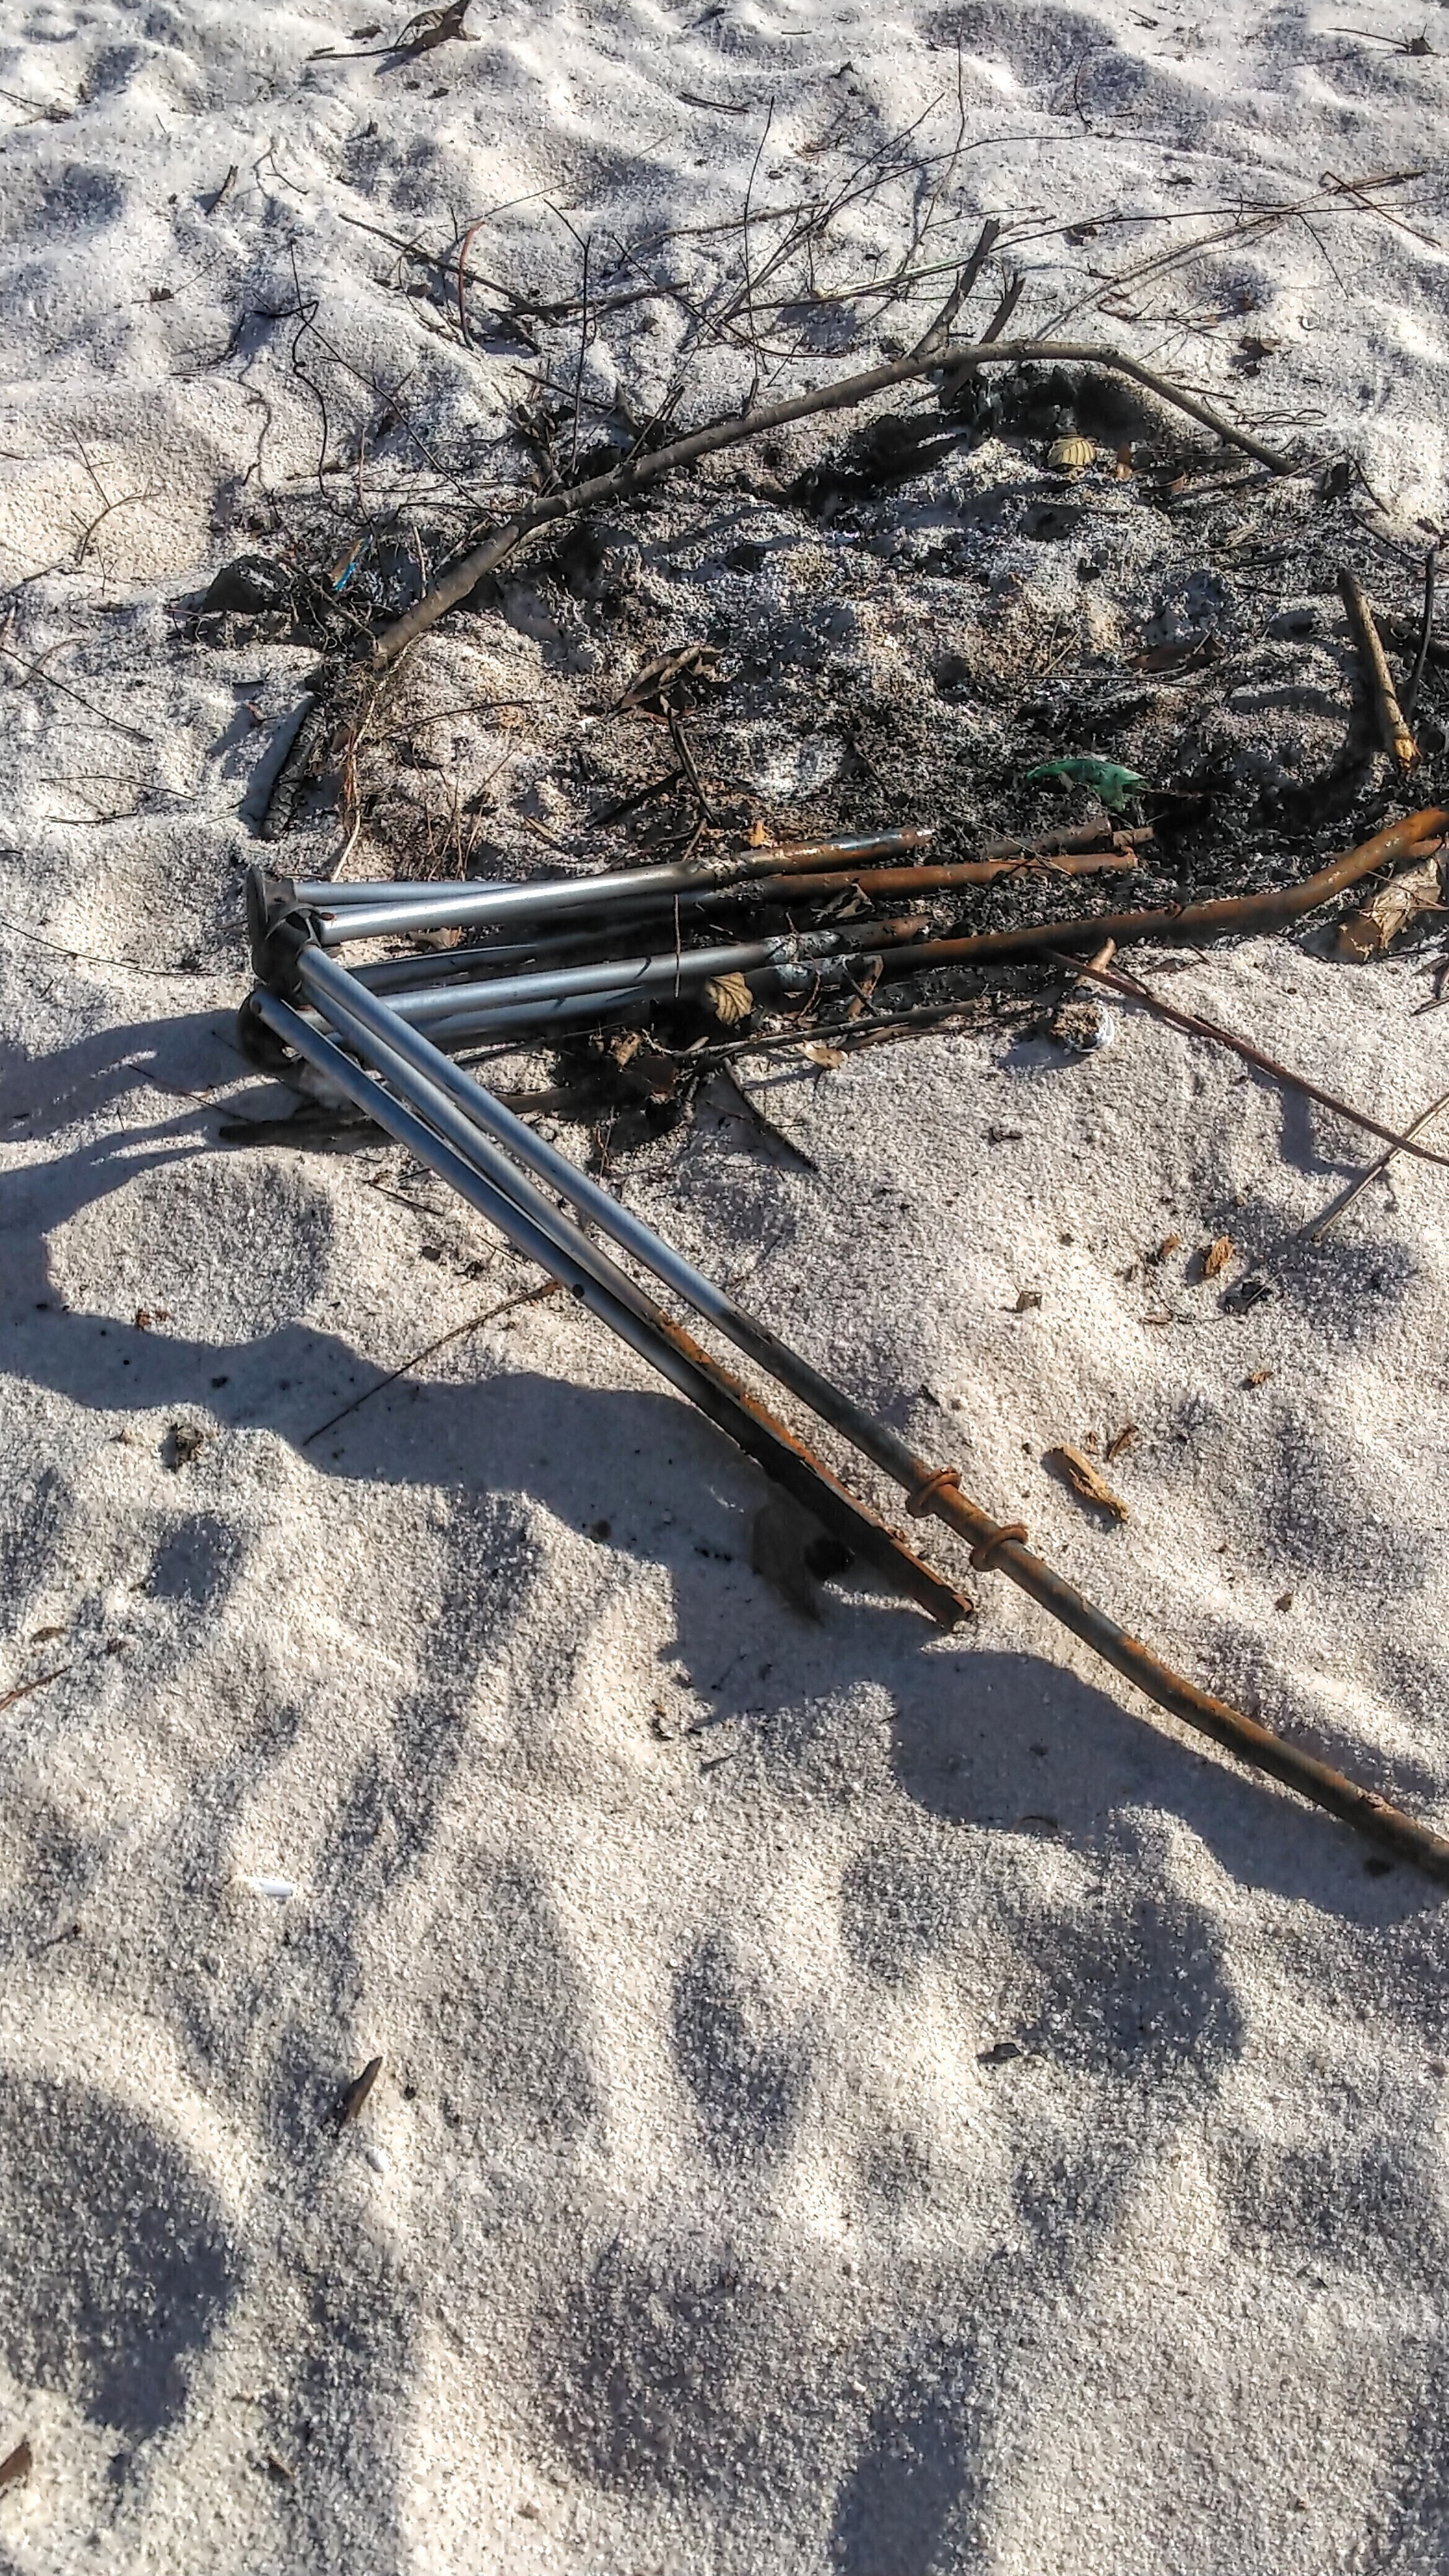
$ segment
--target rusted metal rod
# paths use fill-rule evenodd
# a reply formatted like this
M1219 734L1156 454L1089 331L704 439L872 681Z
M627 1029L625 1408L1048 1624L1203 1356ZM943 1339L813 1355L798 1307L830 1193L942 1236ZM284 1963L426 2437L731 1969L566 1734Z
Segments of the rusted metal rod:
M951 965L983 965L1053 949L1095 948L1109 938L1119 943L1159 937L1178 944L1230 935L1250 935L1276 929L1322 906L1366 876L1397 861L1429 855L1429 845L1449 827L1449 808L1425 808L1390 826L1296 886L1198 904L1117 914L1098 914L1073 922L1058 922L924 943L887 961L887 973L902 974Z
M902 894L915 898L1034 873L1073 875L1131 870L1139 864L1134 850L1113 848L1038 857L1026 852L998 859L935 866L906 863L897 868L857 869L751 879L673 896L614 898L610 919L581 924L574 931L502 943L474 944L363 963L349 969L374 991L401 993L414 986L447 982L505 967L520 970L530 962L542 968L551 958L568 963L596 953L606 956L617 937L621 912L634 936L651 911L696 915L751 904L795 906L857 892L869 899Z
M1001 1526L960 1491L949 1468L934 1477L925 1469L918 1508L932 1512L971 1543L973 1565L1000 1571L1161 1707L1250 1766L1265 1773L1435 1879L1449 1883L1449 1840L1359 1783L1178 1674L1142 1641L1129 1634L1032 1552L1020 1525Z
M869 840L746 851L700 865L648 866L599 876L516 882L450 882L401 887L385 897L353 902L347 894L313 902L308 891L258 869L249 875L249 906L260 906L266 918L301 906L313 914L323 946L451 927L472 928L595 912L633 894L661 899L743 879L888 857L914 849L933 837L929 827L906 827Z

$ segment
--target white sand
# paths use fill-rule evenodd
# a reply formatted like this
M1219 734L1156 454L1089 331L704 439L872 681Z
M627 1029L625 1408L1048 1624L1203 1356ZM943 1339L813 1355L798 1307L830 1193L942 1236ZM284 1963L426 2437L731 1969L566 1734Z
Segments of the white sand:
M0 2497L6 2571L844 2571L844 2576L1314 2576L1449 2568L1443 1946L1436 1892L1157 1721L996 1578L964 1638L847 1584L809 1625L748 1570L757 1477L599 1331L552 1303L515 1306L304 1446L321 1421L424 1343L532 1283L395 1151L227 1150L218 1115L280 1110L235 1055L240 872L313 652L194 641L167 607L305 500L322 430L393 494L508 479L519 354L471 352L358 222L437 243L494 205L473 260L528 290L575 292L578 227L601 243L737 218L772 98L753 202L786 203L913 123L933 163L850 210L822 253L823 284L896 260L957 132L957 35L965 122L942 261L989 211L1101 229L1026 246L1028 328L1229 208L1439 158L1445 65L1329 26L1404 38L1420 23L1376 1L1177 18L1116 7L534 6L475 0L477 38L406 65L306 60L370 20L363 6L34 4L4 18L3 642L104 714L3 664L3 1690L62 1673L4 1710L0 2458L24 2435L35 2465ZM1442 1173L1400 1163L1314 1251L1295 1240L1363 1164L1364 1141L1132 1012L1089 1060L1002 1027L748 1079L819 1172L770 1157L716 1111L624 1166L628 1196L1178 1662L1428 1816L1449 1823L1444 1482L1449 1284ZM1066 550L991 531L984 498L1026 469L994 442L908 492L877 544L772 514L754 574L718 560L762 507L718 469L718 543L698 541L699 487L649 518L627 632L612 641L518 572L508 609L441 628L406 681L415 712L508 692L536 700L511 731L464 720L434 745L463 786L509 761L487 829L532 864L589 802L570 763L604 679L719 617L780 676L753 775L788 821L840 767L830 669L862 671L944 759L990 748L990 720L931 694L933 655L1079 610ZM1402 606L1418 518L1443 509L1446 187L1437 172L1373 214L1315 213L1125 290L1129 320L1084 319L1272 428L1359 457L1385 514L1365 559ZM1449 1018L1427 1014L1423 955L1362 969L1274 941L1190 961L1170 987L1392 1122L1449 1087ZM1283 779L1311 775L1343 731L1349 668L1331 596L1327 638L1236 691L1212 739ZM1104 643L1186 593L1193 533L1107 483ZM609 319L586 382L648 411L685 336L675 304ZM1135 1423L1124 1528L1102 1528L1044 1470L1045 1450ZM746 393L748 349L692 361L682 420ZM650 255L698 296L738 257L738 234ZM930 576L921 553L961 530L994 592ZM326 2126L341 2087L376 2053L385 2071L356 2123ZM1309 484L1263 505L1290 550L1313 529ZM1210 1285L1191 1256L1224 1231L1240 1250ZM1278 342L1255 376L1234 371L1245 332ZM1223 1299L1251 1270L1274 1290L1247 1313ZM866 359L818 352L780 386Z

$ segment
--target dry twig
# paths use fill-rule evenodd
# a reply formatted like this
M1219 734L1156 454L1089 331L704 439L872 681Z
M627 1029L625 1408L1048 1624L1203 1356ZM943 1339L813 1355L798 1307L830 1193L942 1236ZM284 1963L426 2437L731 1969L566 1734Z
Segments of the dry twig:
M512 1308L542 1299L555 1293L557 1283L551 1280L541 1286L517 1292L496 1305L450 1329L410 1355L402 1364L387 1373L306 1436L299 1445L305 1448L426 1359L448 1344L473 1332Z
M1356 575L1345 568L1339 572L1338 584L1374 705L1381 742L1401 772L1413 767L1419 755L1404 716L1368 599Z
M32 1693L63 1677L71 1671L73 1667L61 1667L36 1677L29 1681L14 1687L0 1695L0 1710L7 1709Z
M1416 711L1430 649L1435 606L1439 545L1437 541L1426 553L1424 569L1424 596L1419 637L1409 678L1400 694L1400 705L1406 723L1411 722Z
M1370 1164L1345 1193L1329 1210L1309 1236L1311 1242L1318 1243L1377 1177L1386 1171L1401 1148L1395 1144ZM1416 1137L1449 1106L1449 1093L1446 1093L1424 1110L1405 1131L1406 1142Z
M1196 1014L1178 1010L1138 978L1109 967L1078 962L1077 972L1149 1008L1154 1014L1187 1033L1224 1046L1283 1086L1308 1098L1344 1120L1387 1142L1397 1152L1406 1152L1449 1170L1449 1157L1412 1141L1412 1130L1402 1134L1361 1113L1335 1095L1321 1089L1231 1031Z
M709 426L612 471L525 505L507 524L452 565L410 609L373 640L377 659L392 660L450 609L465 600L526 535L541 526L627 496L672 473L745 440L805 418L849 408L940 368L950 384L986 365L1039 361L1096 365L1125 375L1276 473L1293 472L1293 462L1129 354L1095 344L1033 339L944 347L875 368L796 397Z

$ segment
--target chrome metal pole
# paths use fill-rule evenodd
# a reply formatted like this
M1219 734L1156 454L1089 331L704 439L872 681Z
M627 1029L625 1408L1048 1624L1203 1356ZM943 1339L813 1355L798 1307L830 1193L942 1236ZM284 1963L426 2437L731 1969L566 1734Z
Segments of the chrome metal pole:
M445 987L427 986L390 992L388 1002L397 1015L419 1025L477 1009L495 1015L513 1004L590 995L607 990L657 993L696 986L710 979L770 967L822 961L858 944L845 933L817 932L668 953L629 956Z
M276 996L260 990L255 1006L273 1032L317 1067L351 1101L439 1173L523 1255L548 1271L701 1410L852 1551L875 1565L947 1629L972 1614L972 1605L914 1553L730 1372L721 1367L569 1218L549 1202L436 1090L379 1043L372 1045L379 1081Z
M372 885L365 900L355 900L347 888L307 882L285 888L293 904L314 914L323 946L406 932L601 909L630 896L665 898L747 879L893 855L919 847L932 836L928 827L908 827L879 837L750 850L713 863L647 866L590 877L541 879L532 882L395 885L382 894Z
M360 988L339 962L309 946L298 955L298 976L308 998L350 1042L382 1047L454 1105L480 1134L495 1140L513 1159L562 1196L701 1317L708 1321L859 1447L892 1478L914 1491L925 1471L908 1446L859 1407L571 1161L539 1137L468 1072L452 1063L424 1034L402 1021L388 1003Z

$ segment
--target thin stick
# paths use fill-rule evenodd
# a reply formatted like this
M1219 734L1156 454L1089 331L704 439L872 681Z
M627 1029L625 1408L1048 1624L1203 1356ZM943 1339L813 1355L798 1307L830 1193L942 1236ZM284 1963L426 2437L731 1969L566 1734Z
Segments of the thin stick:
M1400 1148L1394 1145L1376 1159L1358 1178L1344 1195L1330 1209L1307 1239L1317 1244L1369 1185L1390 1166ZM1449 1092L1424 1110L1405 1132L1406 1139L1414 1138L1449 1106Z
M1119 942L1156 938L1180 942L1208 940L1227 935L1243 936L1275 930L1321 907L1366 876L1401 860L1425 856L1437 835L1449 829L1449 808L1428 808L1408 816L1293 887L1269 889L1252 896L1222 898L1196 905L1158 908L926 942L892 962L891 972L914 973L943 967L988 965L1055 949L1096 946L1107 937Z
M454 1327L413 1353L400 1365L382 1377L308 1434L299 1445L304 1449L377 1395L446 1345L475 1331L498 1316L520 1305L537 1301L554 1293L557 1283L551 1280L542 1285L515 1293L500 1303Z
M1015 309L1025 288L1026 280L1024 273L1014 272L1005 285L996 308L981 337L982 346L991 344L998 340L1002 331Z
M1177 1010L1138 978L1109 967L1058 956L1053 960L1149 1008L1156 1015L1189 1034L1225 1046L1278 1083L1310 1099L1351 1124L1387 1142L1395 1152L1405 1152L1449 1170L1449 1157L1412 1141L1413 1129L1404 1134L1379 1123L1291 1070L1234 1033L1198 1015Z
M1414 660L1409 678L1400 696L1400 703L1406 722L1411 722L1415 714L1428 660L1436 598L1437 567L1439 548L1437 541L1426 553L1424 569L1424 595L1421 626Z
M423 598L373 640L374 657L390 662L449 609L461 603L525 536L543 525L629 495L674 472L754 436L823 413L856 407L875 396L941 368L954 381L988 364L1017 364L1030 360L1091 364L1124 374L1277 474L1296 471L1294 460L1231 423L1210 406L1124 352L1095 344L1032 339L946 347L875 368L804 394L711 425L610 472L523 506L513 519L444 572Z
M155 742L153 737L109 715L63 681L56 678L38 662L27 663L8 646L0 643L0 651L30 677L65 695L111 729L149 746Z
M968 299L986 262L1002 230L1001 220L991 217L984 222L976 243L966 263L958 270L953 288L937 317L917 344L913 354L921 358L941 347L946 341L962 307Z
M67 1675L74 1667L62 1667L41 1675L27 1682L14 1687L0 1696L0 1710L5 1710L32 1693Z
M1412 767L1418 759L1417 747L1405 719L1368 599L1356 575L1344 568L1338 575L1338 585L1374 704L1381 743L1402 772Z
M569 473L570 483L577 472L583 380L589 340L589 274L591 242L585 237L582 247L582 284L579 352L574 386Z
M752 194L756 176L773 121L773 97L771 97L747 183L744 203L742 236L745 277L744 304L752 353L753 371L750 391L742 410L748 415L758 397L761 375L761 356L754 301L755 283L752 266L750 234Z
M473 240L487 218L481 216L463 236L458 253L456 277L456 296L460 329L465 346L471 349L473 344L467 318L465 292L467 274L466 259Z

